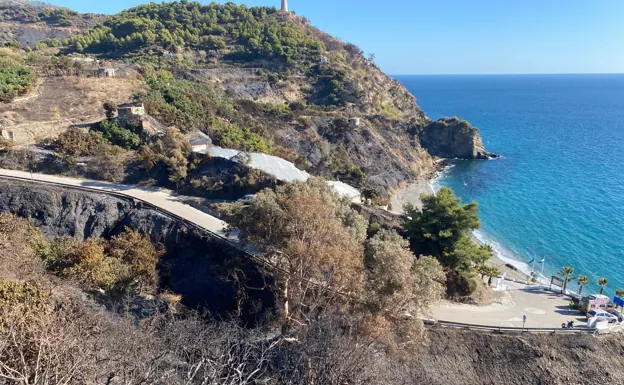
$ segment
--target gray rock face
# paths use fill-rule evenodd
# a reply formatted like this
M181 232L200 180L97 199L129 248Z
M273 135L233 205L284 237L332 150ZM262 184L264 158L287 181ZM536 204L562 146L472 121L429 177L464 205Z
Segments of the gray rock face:
M499 157L497 155L486 151L483 145L478 129L472 126L466 121L455 118L443 118L437 121L429 123L423 130L421 138L421 142L431 155L446 158L475 159L487 159Z
M215 315L239 314L243 320L250 324L261 322L275 309L271 278L241 252L227 244L138 202L105 194L4 179L0 178L0 212L9 212L28 219L49 238L60 236L73 236L81 240L91 237L108 238L123 232L126 227L148 234L153 241L163 244L167 250L161 261L160 268L161 287L182 295L182 302L188 306L204 309ZM244 289L247 287L268 287L262 291ZM240 306L238 300L242 295L245 299Z
M403 182L425 178L433 173L435 168L431 157L420 145L418 138L409 133L416 125L404 124L389 121L381 116L362 117L359 125L350 124L346 119L335 119L324 117L306 117L300 126L280 128L274 132L277 139L286 147L305 157L310 165L311 173L334 177L355 186L370 184L385 188L397 186ZM350 165L359 168L365 175L365 180L359 181L345 171Z

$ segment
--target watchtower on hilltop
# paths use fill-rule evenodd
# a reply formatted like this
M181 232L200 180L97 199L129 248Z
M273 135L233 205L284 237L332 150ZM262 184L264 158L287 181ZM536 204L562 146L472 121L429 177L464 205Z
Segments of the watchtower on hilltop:
M284 12L289 12L288 7L288 0L282 0L281 3L281 10Z

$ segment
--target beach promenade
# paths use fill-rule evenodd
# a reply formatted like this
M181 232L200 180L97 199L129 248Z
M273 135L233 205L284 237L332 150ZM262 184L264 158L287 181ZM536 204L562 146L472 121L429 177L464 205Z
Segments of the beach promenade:
M435 320L466 323L489 326L504 327L523 327L523 316L526 316L526 328L558 328L563 323L574 320L576 326L585 326L586 318L577 310L568 310L569 297L546 290L524 290L525 285L512 282L504 282L508 287L507 291L496 292L497 298L494 303L486 306L477 306L453 303L445 301L438 307L433 310L431 315Z

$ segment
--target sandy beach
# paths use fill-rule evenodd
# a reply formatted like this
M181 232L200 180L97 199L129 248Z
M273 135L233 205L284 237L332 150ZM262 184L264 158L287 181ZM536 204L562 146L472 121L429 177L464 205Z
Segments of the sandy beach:
M392 208L391 212L398 214L403 214L403 208L405 204L409 203L418 208L422 208L422 203L420 198L421 194L432 194L435 192L430 181L426 180L412 183L402 188L396 190L395 195L390 198ZM487 262L490 265L496 267L509 278L525 280L527 278L526 274L499 258L495 251L493 258ZM476 237L475 241L480 242Z
M402 188L396 190L395 195L391 197L390 201L392 205L392 212L398 214L403 214L403 206L409 203L418 208L422 208L422 203L420 199L421 194L433 194L434 192L431 182L426 180L412 183Z
M489 265L498 268L501 273L506 273L506 277L514 279L524 280L528 279L527 278L526 274L514 267L509 267L506 262L499 258L495 252L494 255L487 263Z

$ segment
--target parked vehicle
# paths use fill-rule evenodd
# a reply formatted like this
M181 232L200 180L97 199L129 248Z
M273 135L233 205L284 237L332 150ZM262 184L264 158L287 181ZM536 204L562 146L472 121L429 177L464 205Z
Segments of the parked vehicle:
M599 321L607 321L610 323L615 323L619 322L619 320L617 316L606 311L602 310L591 310L587 313L587 317L588 321L595 319Z
M255 194L249 194L237 200L240 202L246 203L250 203L255 197Z
M607 310L611 301L608 296L597 294L595 295L591 295L581 298L579 305L579 310L583 313L587 313L592 310Z

